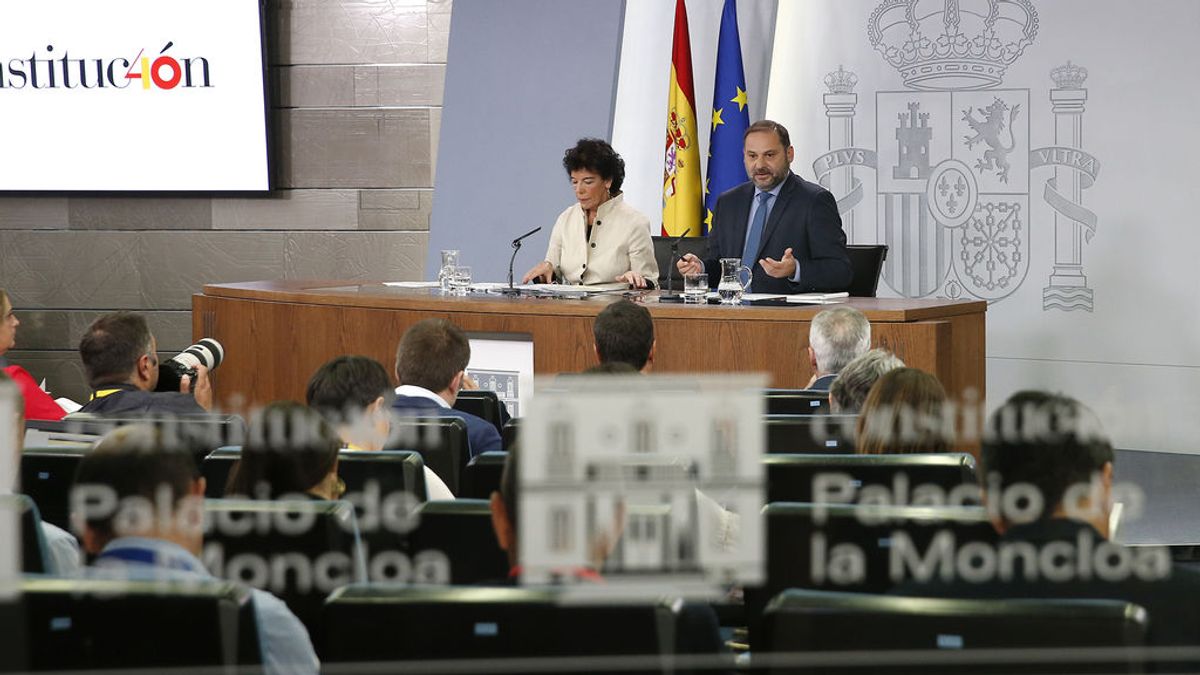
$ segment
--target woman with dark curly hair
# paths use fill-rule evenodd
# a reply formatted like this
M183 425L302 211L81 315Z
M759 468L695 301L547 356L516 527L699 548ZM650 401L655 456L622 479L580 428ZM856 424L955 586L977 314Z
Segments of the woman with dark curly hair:
M624 282L639 288L653 288L658 272L648 218L624 202L620 189L624 178L624 161L605 140L584 138L566 152L562 163L570 178L578 202L560 214L554 226L545 260L526 273L522 282L538 281L549 282L556 272L565 283L588 284Z

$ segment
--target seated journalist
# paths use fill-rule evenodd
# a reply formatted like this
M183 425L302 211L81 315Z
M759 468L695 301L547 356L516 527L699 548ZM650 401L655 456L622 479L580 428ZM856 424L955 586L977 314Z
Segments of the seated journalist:
M475 415L452 408L467 380L466 368L470 360L470 343L462 330L446 319L426 319L411 326L401 339L397 351L395 371L399 385L391 408L397 412L412 416L453 416L464 420L467 426L470 455L473 457L485 452L503 450L501 437L495 425Z
M906 583L895 592L902 595L953 598L1071 598L1125 600L1147 609L1149 619L1147 645L1200 647L1200 573L1172 563L1169 548L1157 546L1131 548L1109 541L1114 492L1114 449L1094 412L1070 397L1035 391L1013 393L987 420L981 452L979 474L987 502L1009 502L1011 511L1000 508L990 516L999 535L998 551L1011 550L1013 564L996 567L995 573L976 580L954 575ZM1200 664L1193 649L1180 660L1162 663L1150 672L1198 672ZM1041 511L1019 509L1017 505L1031 502L1006 498L1007 491L1021 488L1037 490Z
M682 275L707 273L710 286L716 287L721 279L720 258L740 258L752 271L751 292L759 293L791 294L807 292L844 291L851 281L852 271L846 249L846 239L835 200L829 191L792 173L790 167L795 155L788 131L777 122L763 120L750 125L744 135L744 163L751 180L724 192L716 203L706 257L702 260L693 254L685 254L676 264Z
M533 281L550 283L556 275L561 283L590 284L625 282L637 288L652 288L659 272L650 231L650 220L624 201L621 189L625 173L623 160L608 143L602 140L585 138L566 151L563 161L578 202L562 212L555 223L545 259L525 274L522 283Z
M289 499L337 500L345 493L346 487L338 475L338 462L341 439L317 412L291 401L280 401L268 405L251 419L248 437L239 458L231 469L224 496L268 500Z
M188 375L181 378L180 392L155 392L159 376L159 362L155 337L151 333L143 316L129 312L118 312L102 316L93 323L80 341L79 350L92 394L80 412L108 415L157 413L178 414L201 414L212 408L212 391L206 366L198 365L194 392Z
M385 367L370 357L345 355L334 358L321 366L310 379L306 389L306 403L321 414L339 435L344 449L356 451L380 451L386 449L390 435L392 414L390 402L394 396ZM429 500L453 499L454 495L439 476L427 466L422 467Z
M18 365L0 363L0 372L6 373L19 387L24 400L24 418L32 420L49 420L53 421L62 419L66 413L37 383L31 374ZM15 314L10 298L4 289L0 289L0 358L16 345L16 329L21 323Z
M74 514L86 550L95 556L94 567L86 570L89 577L137 580L215 581L199 558L203 544L202 513L205 484L190 453L164 449L159 431L145 424L124 426L103 437L78 465L74 489L96 497L99 491L108 491L120 506L113 510L97 508ZM264 673L269 675L318 673L319 663L306 628L280 599L262 590L251 589Z

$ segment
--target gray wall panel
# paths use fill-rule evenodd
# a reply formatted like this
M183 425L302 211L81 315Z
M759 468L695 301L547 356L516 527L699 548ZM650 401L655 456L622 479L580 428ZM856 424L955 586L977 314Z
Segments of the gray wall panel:
M212 200L213 229L330 230L354 230L358 224L358 192L354 190L327 190L289 190L262 197L219 198Z
M279 40L279 57L281 64L425 62L429 58L427 10L423 2L405 4L387 0L286 0L279 3L279 24L285 28Z
M349 187L369 188L410 187L428 187L432 184L429 157L429 109L294 109L279 111L281 135L292 151L280 161L280 182L282 186L294 188L326 188Z
M139 252L134 234L126 233L47 231L0 231L0 268L6 289L12 297L14 307L111 308L137 308L143 306L138 274Z
M440 248L458 248L479 281L499 281L506 277L511 238L537 225L545 229L527 242L516 264L520 274L543 256L555 216L574 200L561 166L562 151L582 136L610 136L624 8L623 0L564 2L557 0L457 0L454 5L437 167L437 197L433 207L427 268L436 268ZM481 173L493 178L480 181Z
M283 277L283 244L286 234L273 232L191 232L178 235L152 233L142 241L143 250L138 271L142 296L142 309L190 309L192 295L201 291L205 283L248 281Z
M360 193L359 230L388 230L429 231L429 218L432 206L432 190L364 190Z
M68 200L70 228L78 230L200 230L212 228L212 198L200 196L179 198L134 197L126 198L102 197L92 198L73 197Z
M68 225L68 207L66 198L16 197L0 199L0 229L66 229Z
M354 71L354 106L440 106L443 101L445 66L441 64L355 66Z
M375 233L290 233L285 244L285 277L290 278L327 278L357 280L381 280L396 281L421 279L421 262L427 243L427 234L412 232L379 232Z
M346 66L282 66L277 69L278 93L276 105L281 108L300 107L355 106L355 91L354 68Z
M91 323L108 312L102 311L70 310L26 310L18 306L21 323L18 329L18 349L22 349L25 344L36 345L39 350L75 350L81 338ZM161 350L177 352L192 344L190 311L145 311L144 314Z

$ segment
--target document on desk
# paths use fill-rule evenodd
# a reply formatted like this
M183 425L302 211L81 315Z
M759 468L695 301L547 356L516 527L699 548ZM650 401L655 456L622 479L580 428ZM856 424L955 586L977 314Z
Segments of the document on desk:
M542 294L569 297L579 297L604 293L621 292L629 290L629 285L622 282L582 285L546 284L524 284L516 287L524 291L530 291Z
M810 304L831 304L843 302L849 297L848 292L840 292L836 293L816 293L794 294L784 296L788 302Z
M848 296L847 291L837 293L815 293L795 294L743 293L742 301L752 302L759 301L770 301L775 300L801 304L830 304L844 301ZM716 293L709 293L710 297L716 297Z
M414 288L418 289L427 288L438 288L441 284L437 281L401 281L397 282L384 282L383 286L402 288Z

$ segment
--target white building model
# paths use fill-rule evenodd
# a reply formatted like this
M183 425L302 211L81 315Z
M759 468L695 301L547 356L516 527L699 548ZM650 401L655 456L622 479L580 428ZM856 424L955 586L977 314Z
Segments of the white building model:
M762 376L659 377L606 375L542 382L521 430L519 540L523 584L562 583L609 597L624 590L702 597L718 595L732 583L756 583L762 579L765 559L761 510L766 500L761 460L764 450ZM599 569L606 583L577 583L579 568Z

